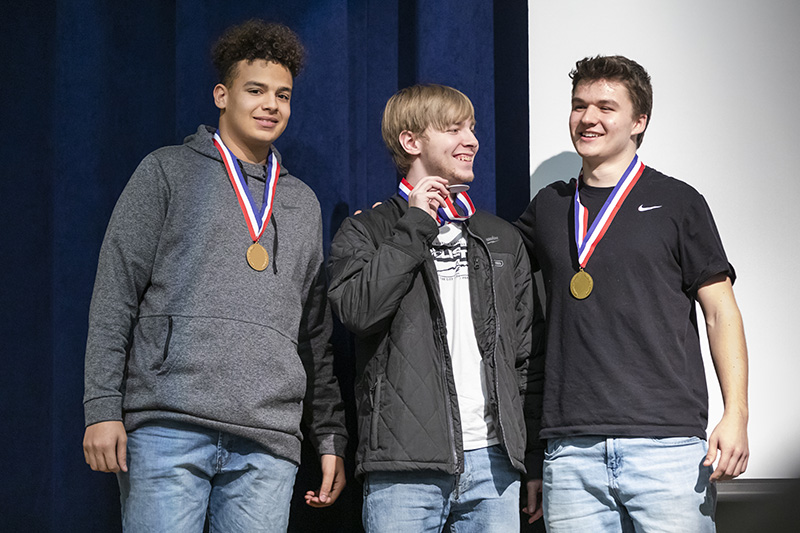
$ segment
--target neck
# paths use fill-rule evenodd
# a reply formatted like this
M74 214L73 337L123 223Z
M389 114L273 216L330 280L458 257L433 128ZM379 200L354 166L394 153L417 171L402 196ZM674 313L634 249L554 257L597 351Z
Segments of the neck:
M270 145L260 145L256 147L249 146L245 143L239 142L234 138L227 134L227 130L220 127L220 137L227 148L240 160L254 164L264 165L270 152Z
M406 181L414 188L420 180L427 175L424 169L420 169L416 164L412 164L405 176Z
M583 175L582 180L587 185L595 187L612 187L616 186L635 155L635 150L630 153L613 160L608 160L600 162L595 162L588 159L583 159Z

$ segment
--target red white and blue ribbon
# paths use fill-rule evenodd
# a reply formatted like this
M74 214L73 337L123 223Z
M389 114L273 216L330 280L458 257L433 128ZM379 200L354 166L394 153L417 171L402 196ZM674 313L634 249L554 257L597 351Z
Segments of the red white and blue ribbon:
M466 220L472 216L476 210L469 196L466 192L461 192L456 195L454 203L448 195L444 200L446 205L437 209L437 221L440 226L448 222L461 222ZM407 201L410 193L413 188L404 177L399 184L398 194Z
M579 186L582 178L582 174L576 182L576 187L574 203L575 221L575 237L578 253L578 261L581 268L585 267L599 242L603 237L627 196L633 188L644 171L645 166L638 158L636 154L623 175L614 188L590 227L587 231L588 219L588 210L580 203Z
M237 157L226 147L217 130L214 136L214 144L220 153L235 192L253 242L257 242L263 233L271 216L280 169L275 153L271 151L267 161L267 168L265 184L264 199L260 209L257 208L239 166Z

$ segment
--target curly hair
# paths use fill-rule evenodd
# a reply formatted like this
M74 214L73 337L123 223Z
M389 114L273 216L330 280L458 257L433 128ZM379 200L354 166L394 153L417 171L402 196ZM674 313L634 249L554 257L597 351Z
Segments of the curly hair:
M584 82L589 83L600 80L615 81L621 83L627 88L636 116L647 115L647 121L645 128L649 125L652 112L653 98L653 91L650 77L646 70L638 63L623 56L599 56L593 57L588 57L576 62L576 67L569 74L572 81L573 95L578 84ZM637 147L641 145L645 133L644 131L637 136Z
M283 24L275 23L268 23L259 19L251 19L239 25L229 27L216 42L212 49L212 61L218 73L220 83L227 85L237 76L236 64L241 60L245 60L249 63L259 59L278 63L287 68L293 77L297 76L303 65L305 57L305 50L297 34Z

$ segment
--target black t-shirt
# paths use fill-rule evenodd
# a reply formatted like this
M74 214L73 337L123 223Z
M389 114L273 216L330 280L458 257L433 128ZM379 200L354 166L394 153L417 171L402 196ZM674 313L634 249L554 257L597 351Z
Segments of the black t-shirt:
M542 269L547 298L547 345L542 438L588 435L640 437L704 436L707 425L707 390L700 348L695 303L696 290L713 275L725 272L734 280L735 272L728 262L710 211L703 197L689 185L647 168L628 196L585 267L594 280L593 292L584 300L574 299L569 290L570 281L578 267L574 228L574 200L575 180L551 184L536 195L516 225L521 230L535 270ZM581 199L593 220L611 190L581 186Z

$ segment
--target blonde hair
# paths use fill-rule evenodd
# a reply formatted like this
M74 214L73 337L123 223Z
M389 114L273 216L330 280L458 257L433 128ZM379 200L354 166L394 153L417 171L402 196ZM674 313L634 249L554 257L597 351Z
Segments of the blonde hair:
M429 126L442 131L451 125L469 119L474 122L474 108L468 97L454 88L441 85L430 84L426 85L415 85L401 90L390 98L384 110L381 127L383 140L389 150L400 173L404 175L408 172L414 156L405 151L399 140L400 135L404 130L421 136Z

